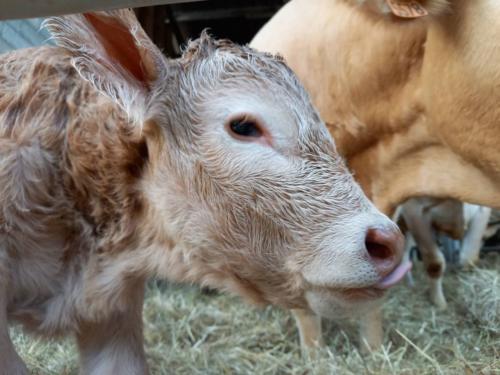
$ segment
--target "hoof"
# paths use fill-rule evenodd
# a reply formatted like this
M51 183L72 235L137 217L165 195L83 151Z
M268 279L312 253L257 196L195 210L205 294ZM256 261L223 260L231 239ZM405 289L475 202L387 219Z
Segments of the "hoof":
M443 295L437 296L431 295L431 300L434 306L439 310L445 310L447 307L447 302Z

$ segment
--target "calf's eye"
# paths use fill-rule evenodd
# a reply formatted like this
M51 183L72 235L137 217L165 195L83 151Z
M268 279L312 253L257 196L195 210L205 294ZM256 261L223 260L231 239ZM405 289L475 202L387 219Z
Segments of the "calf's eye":
M232 133L240 137L248 137L257 138L262 136L262 131L260 127L256 121L250 119L244 118L236 119L229 122L229 128Z

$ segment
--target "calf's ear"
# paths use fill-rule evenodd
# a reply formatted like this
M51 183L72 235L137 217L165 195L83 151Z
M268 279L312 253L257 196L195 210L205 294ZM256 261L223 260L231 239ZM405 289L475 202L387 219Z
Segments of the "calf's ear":
M56 43L69 51L73 58L73 64L81 76L88 81L98 90L111 98L125 110L129 117L142 122L146 119L149 100L155 83L166 70L167 61L162 54L145 33L131 10L126 9L106 12L97 12L49 18L45 24Z

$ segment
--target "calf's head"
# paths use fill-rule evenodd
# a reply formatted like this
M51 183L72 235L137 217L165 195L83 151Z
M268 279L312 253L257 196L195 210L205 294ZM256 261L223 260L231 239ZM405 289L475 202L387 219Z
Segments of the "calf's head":
M296 77L280 58L224 41L216 41L205 35L189 44L182 57L176 60L165 58L146 36L130 11L115 11L50 19L48 25L57 42L72 53L74 65L81 76L114 101L128 116L131 128L143 137L148 150L147 165L135 183L147 209L137 230L145 248L156 248L149 261L157 273L179 280L206 284L235 292L257 302L272 303L287 307L308 307L323 315L335 315L333 307L350 307L379 296L382 290L400 279L405 267L400 266L402 239L396 226L373 207L356 184L336 151L333 141Z

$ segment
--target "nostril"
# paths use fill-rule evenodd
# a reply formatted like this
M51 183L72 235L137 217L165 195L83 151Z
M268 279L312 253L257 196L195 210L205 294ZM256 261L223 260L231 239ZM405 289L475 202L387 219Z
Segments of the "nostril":
M393 253L390 248L389 248L385 245L375 242L366 240L365 245L369 255L373 258L380 259L382 260L385 259L392 257Z
M398 250L398 243L400 234L394 230L378 228L370 228L367 232L365 242L366 249L370 257L375 261L382 261L387 260L393 258L396 254Z
M372 265L382 279L377 285L382 288L386 288L398 282L409 268L409 265L401 263L403 254L404 238L399 230L396 226L388 225L368 228L365 237L365 241L366 253Z

